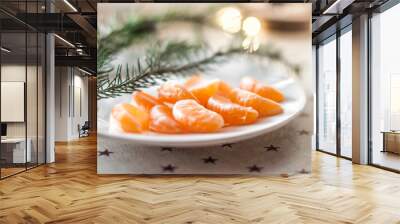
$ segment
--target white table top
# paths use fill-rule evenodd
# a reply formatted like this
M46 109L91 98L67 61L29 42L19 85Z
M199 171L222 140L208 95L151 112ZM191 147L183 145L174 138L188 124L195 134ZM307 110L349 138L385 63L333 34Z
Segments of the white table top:
M25 140L25 138L7 138L3 139L2 137L1 142L2 143L17 143L24 142ZM28 141L30 141L29 137L27 140Z

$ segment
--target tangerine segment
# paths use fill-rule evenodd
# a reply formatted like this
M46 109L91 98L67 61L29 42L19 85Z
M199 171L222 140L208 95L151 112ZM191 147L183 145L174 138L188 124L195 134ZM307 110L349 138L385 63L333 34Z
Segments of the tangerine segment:
M150 130L157 132L164 133L179 133L183 132L183 130L181 126L178 122L174 120L172 113L172 109L170 107L163 105L156 105L151 109L150 116Z
M217 113L207 109L194 100L181 100L176 103L173 108L173 117L183 126L185 130L192 132L200 133L209 132L213 132L218 130L224 126L224 121L222 116Z
M132 104L137 107L148 112L156 105L161 104L161 102L155 97L151 95L141 91L134 91L132 95Z
M205 81L201 81L195 84L193 84L188 88L191 93L196 97L203 106L206 106L207 104L208 99L212 96L216 94L219 88L219 83L221 82L217 79L213 79L215 80Z
M281 102L284 100L284 96L282 92L277 89L267 85L263 84L256 80L250 77L245 77L241 79L240 84L240 88L248 91L253 92L265 98L267 98L273 100L277 102Z
M207 108L211 110L220 114L224 119L225 124L234 125L250 124L256 121L258 117L258 112L251 107L247 107L241 106L232 102L232 101L225 97L217 95L215 95L208 100Z
M174 103L180 100L186 99L190 99L197 100L195 96L187 90L184 86L180 84L175 81L169 81L164 83L163 83L158 90L158 94L161 101L164 102L170 103Z
M257 111L258 111L260 117L266 116L270 116L279 114L283 112L283 109L280 104L274 101L260 96L254 93L244 90L238 88L234 88L231 93L230 98L233 102L246 107L251 107Z
M121 130L125 132L133 133L142 132L147 130L149 125L149 116L147 112L140 109L130 104L126 103L122 103L115 106L112 110L111 116Z
M184 87L188 88L192 87L192 86L197 84L204 80L200 75L194 75L192 76L184 82Z
M220 81L219 83L219 87L217 93L219 95L229 98L230 94L231 94L232 88L230 85L223 81Z

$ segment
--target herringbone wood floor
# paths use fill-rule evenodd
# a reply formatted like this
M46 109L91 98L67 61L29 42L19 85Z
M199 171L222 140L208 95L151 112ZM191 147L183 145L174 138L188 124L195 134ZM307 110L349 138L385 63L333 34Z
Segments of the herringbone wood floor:
M188 176L182 177L160 176L142 177L122 175L116 176L97 176L96 171L96 139L92 137L80 141L57 145L57 163L40 167L10 178L0 181L0 223L158 223L174 224L187 223L210 223L214 224L237 223L391 223L400 223L400 175L366 166L352 165L349 161L316 152L313 156L313 173L288 177L266 177Z

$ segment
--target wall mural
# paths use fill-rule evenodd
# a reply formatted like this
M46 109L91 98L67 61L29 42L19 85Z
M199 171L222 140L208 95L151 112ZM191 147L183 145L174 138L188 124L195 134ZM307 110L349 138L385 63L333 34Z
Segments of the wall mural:
M97 85L98 111L98 174L214 174L287 175L311 172L311 138L313 134L313 100L311 69L311 4L268 4L262 3L240 4L98 4L98 81Z

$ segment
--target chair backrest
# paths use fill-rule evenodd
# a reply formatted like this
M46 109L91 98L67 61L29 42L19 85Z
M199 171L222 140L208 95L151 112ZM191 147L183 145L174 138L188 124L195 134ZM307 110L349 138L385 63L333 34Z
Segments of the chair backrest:
M83 124L82 128L89 128L90 126L90 125L89 121L85 121L84 126Z

